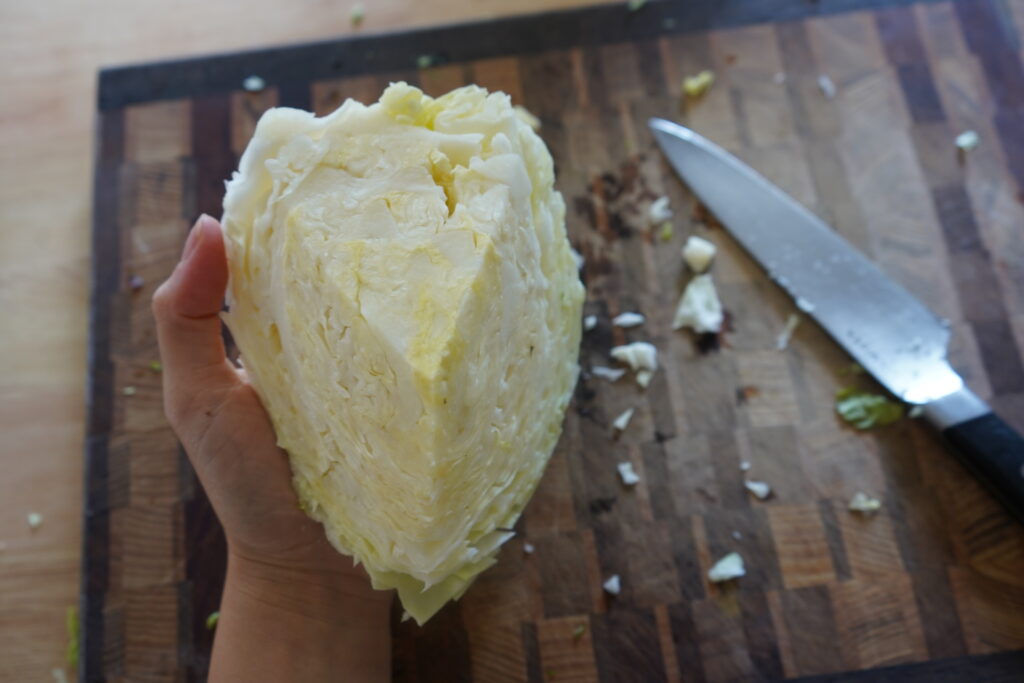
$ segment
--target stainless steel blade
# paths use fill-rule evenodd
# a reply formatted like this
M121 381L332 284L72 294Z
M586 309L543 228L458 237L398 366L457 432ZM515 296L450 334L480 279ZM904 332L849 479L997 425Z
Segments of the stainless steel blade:
M811 212L726 151L691 130L663 119L651 119L649 125L658 143L681 178L740 243L795 300L798 308L812 316L869 372L897 397L911 403L925 404L957 392L964 384L945 359L950 335L947 322L941 320L910 293L894 281Z

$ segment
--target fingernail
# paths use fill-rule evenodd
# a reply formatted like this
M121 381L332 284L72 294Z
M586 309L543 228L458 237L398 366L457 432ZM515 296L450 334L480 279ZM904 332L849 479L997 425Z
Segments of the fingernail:
M202 235L205 231L205 225L208 220L212 220L209 216L204 213L198 219L190 231L183 252L181 261L187 261L195 251L202 239Z

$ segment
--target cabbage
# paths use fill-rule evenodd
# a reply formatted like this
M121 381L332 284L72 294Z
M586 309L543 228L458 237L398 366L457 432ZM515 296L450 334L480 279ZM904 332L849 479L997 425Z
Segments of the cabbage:
M251 380L272 419L280 446L289 453L294 487L307 514L322 523L333 547L362 563L377 589L395 588L407 612L422 624L491 564L537 484L559 436L565 410L577 378L583 290L566 234L564 200L553 188L553 160L540 138L515 112L507 95L468 85L436 99L398 82L369 107L350 100L325 118L283 107L263 115L226 191L223 222L231 275L226 318Z

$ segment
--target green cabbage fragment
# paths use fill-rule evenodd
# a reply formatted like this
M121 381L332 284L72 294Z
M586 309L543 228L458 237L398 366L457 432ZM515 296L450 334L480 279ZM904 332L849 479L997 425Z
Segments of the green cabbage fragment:
M904 416L904 409L902 405L881 395L862 392L852 388L843 388L836 392L836 411L844 420L859 429L864 430L890 425Z
M213 630L216 627L219 620L219 611L214 611L208 615L205 621L206 628L209 630Z
M73 672L78 670L80 633L80 622L77 607L71 606L67 608L66 617L66 627L68 638L68 642L66 650L66 660L69 667Z

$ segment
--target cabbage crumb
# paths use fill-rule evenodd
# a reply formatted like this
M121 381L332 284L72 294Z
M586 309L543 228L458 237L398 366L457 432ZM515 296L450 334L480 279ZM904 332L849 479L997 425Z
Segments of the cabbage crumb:
M622 328L630 328L642 325L646 321L645 317L641 314L633 312L625 312L616 316L612 321L612 325Z
M66 613L66 629L68 641L65 653L65 658L69 667L73 672L78 670L80 652L79 645L81 638L81 623L79 617L78 608L75 606L68 606Z
M674 330L688 327L699 333L720 333L724 318L724 312L710 274L702 274L693 278L684 291L676 310L672 326Z
M670 207L670 199L666 196L661 196L652 203L649 208L649 220L652 225L658 224L673 218L673 213Z
M591 375L613 382L616 381L626 374L626 370L619 368L613 368L602 366L595 366L591 368Z
M42 514L37 512L29 512L26 517L27 523L31 530L35 530L39 528L42 524L44 519Z
M903 417L904 411L903 406L880 395L862 392L852 388L843 388L836 393L836 411L845 421L858 429L864 430L891 425Z
M955 141L956 147L963 152L967 152L976 148L980 142L980 136L975 130L967 130L957 135Z
M701 274L708 270L716 253L717 249L713 243L705 239L698 236L690 236L684 246L682 251L683 259L691 270L697 274Z
M742 557L736 552L731 552L716 562L710 569L708 573L708 579L712 582L717 583L724 582L744 576L746 573Z
M626 364L633 370L646 370L653 371L657 370L657 348L647 342L634 342L628 345L613 347L610 354L613 359Z
M635 471L632 464L628 462L618 463L617 468L623 485L628 486L634 486L640 482L640 478Z
M859 490L853 495L848 504L848 508L852 511L866 513L878 511L881 507L881 500L870 496Z
M830 100L834 98L837 92L837 88L831 78L827 75L821 74L818 78L818 86L825 98Z
M625 430L633 416L635 409L633 408L629 408L623 412L613 421L612 426L614 431L621 432Z
M214 611L208 615L205 621L205 625L207 630L211 630L215 629L219 621L219 611Z
M266 86L265 80L259 76L255 75L250 75L244 79L242 85L244 90L248 92L259 92L264 90Z
M685 96L689 98L697 98L705 94L715 81L715 75L713 71L708 70L704 70L695 75L684 78L682 82L682 91Z
M744 483L745 488L755 497L760 500L765 500L771 496L772 491L770 485L765 482L753 480L746 480Z
M791 313L788 317L776 340L776 350L785 350L788 346L794 332L800 321L800 316L795 313Z
M362 3L358 3L352 6L350 14L350 24L354 27L360 27L365 18L365 8Z

